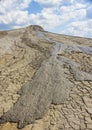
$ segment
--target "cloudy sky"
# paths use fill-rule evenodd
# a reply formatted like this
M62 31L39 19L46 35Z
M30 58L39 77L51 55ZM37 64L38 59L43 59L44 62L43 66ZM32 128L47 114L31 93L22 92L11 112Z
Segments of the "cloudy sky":
M44 29L51 32L60 33L71 35L83 36L92 38L92 0L0 0L0 30L4 30L17 28L24 27L30 25L36 24L41 26L45 28Z

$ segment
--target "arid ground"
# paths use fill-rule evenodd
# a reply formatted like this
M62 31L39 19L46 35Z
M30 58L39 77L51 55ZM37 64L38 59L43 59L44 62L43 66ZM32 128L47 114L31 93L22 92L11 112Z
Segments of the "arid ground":
M92 130L92 39L57 34L45 31L41 26L33 25L28 27L20 29L7 31L0 31L0 130L20 130L18 129L25 130Z

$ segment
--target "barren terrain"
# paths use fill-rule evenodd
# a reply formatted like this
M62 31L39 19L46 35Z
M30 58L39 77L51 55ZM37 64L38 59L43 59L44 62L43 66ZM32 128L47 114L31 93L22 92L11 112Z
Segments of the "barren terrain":
M92 130L92 39L77 37L63 35L47 32L40 26L35 25L20 29L8 31L0 31L0 130L19 130L17 129L26 130Z

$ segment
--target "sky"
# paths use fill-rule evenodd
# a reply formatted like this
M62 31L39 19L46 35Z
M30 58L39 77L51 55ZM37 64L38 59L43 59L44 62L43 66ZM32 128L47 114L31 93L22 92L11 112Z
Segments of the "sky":
M92 0L0 0L0 30L8 30L13 29L20 28L31 25L39 25L43 27L47 31L61 34L72 35L76 36L87 37L92 38Z

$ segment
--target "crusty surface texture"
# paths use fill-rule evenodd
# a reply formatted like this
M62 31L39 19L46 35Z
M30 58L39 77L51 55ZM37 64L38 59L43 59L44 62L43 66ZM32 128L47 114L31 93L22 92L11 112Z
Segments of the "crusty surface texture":
M33 25L26 28L8 31L0 32L0 121L1 125L0 126L0 130L16 130L20 129L25 130L69 130L92 130L92 117L91 119L92 111L92 101L91 97L92 87L92 39L82 38L78 37L74 37L46 32L43 28L37 25Z

